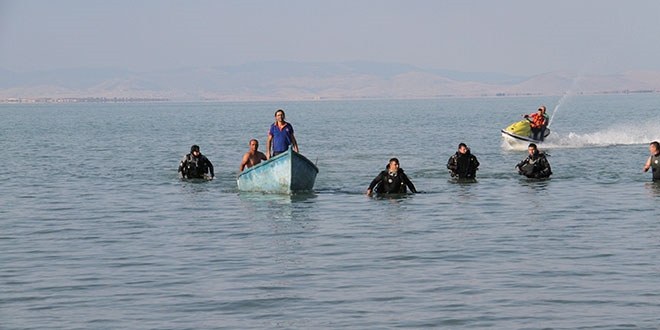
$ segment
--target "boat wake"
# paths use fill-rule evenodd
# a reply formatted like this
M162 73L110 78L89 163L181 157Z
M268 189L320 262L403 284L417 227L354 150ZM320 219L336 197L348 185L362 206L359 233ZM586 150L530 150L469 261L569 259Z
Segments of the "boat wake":
M618 145L628 145L647 144L653 141L660 141L660 133L657 127L649 123L641 126L625 125L621 125L590 133L581 134L573 132L565 134L559 130L555 130L539 147L545 149L577 148L588 147L600 147ZM512 145L503 140L502 147L509 150L526 150L527 144L520 144Z

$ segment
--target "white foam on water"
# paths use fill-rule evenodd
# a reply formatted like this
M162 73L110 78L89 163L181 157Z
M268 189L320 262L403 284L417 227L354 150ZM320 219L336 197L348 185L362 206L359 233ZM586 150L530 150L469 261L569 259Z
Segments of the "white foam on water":
M573 147L596 146L626 145L647 144L652 141L656 141L660 139L660 130L657 123L644 123L640 125L629 124L613 126L596 132L580 134L581 133L571 132L565 135L560 134L549 139L548 142L559 147Z
M617 145L630 145L647 144L653 141L660 141L660 129L656 123L645 123L641 125L634 125L630 124L613 126L602 130L589 133L580 133L574 132L564 133L553 131L551 135L546 138L545 141L539 144L539 148L546 149L578 148L589 147L601 147ZM513 144L503 141L502 148L509 150L526 150L528 143L523 141Z

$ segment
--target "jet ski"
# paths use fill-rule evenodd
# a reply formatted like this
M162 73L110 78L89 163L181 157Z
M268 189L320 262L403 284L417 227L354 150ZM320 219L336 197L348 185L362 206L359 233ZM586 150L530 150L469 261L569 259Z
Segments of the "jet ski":
M537 140L532 138L532 133L529 120L525 119L512 124L506 128L501 130L501 134L506 141L513 144L518 143L541 143L541 140ZM550 133L550 129L546 128L543 134L545 139Z

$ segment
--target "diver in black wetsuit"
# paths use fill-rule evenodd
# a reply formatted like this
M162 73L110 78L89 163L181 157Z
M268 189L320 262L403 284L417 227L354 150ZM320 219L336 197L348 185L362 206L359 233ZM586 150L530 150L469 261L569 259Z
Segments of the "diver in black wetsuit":
M199 146L193 145L190 150L190 154L185 155L180 164L178 169L179 177L182 178L207 178L210 180L214 180L214 169L212 164L207 157L201 154ZM210 172L210 177L207 177L207 172Z
M471 154L469 149L465 143L460 143L458 147L458 151L448 159L447 166L449 170L452 177L458 177L458 179L475 179L478 168L480 164L475 156Z
M524 175L529 178L545 178L549 177L552 173L550 165L546 158L546 154L539 151L536 144L532 143L528 147L529 155L522 161L516 165L519 174Z
M644 167L643 166L643 171L646 172L650 169L652 170L652 178L653 182L660 182L660 143L656 141L651 142L649 148L651 155L648 159Z
M394 193L406 193L407 191L406 187L410 188L412 193L417 193L416 188L401 168L399 168L399 160L396 158L391 158L386 170L379 173L370 184L366 192L367 195L371 195L373 189L375 188L376 193L382 194L383 193L387 194Z

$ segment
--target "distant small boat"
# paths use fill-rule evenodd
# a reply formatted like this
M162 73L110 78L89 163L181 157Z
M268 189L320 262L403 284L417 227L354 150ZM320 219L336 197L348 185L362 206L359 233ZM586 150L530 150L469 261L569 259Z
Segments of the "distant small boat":
M501 133L505 140L511 144L537 143L537 144L542 142L541 140L537 140L532 138L532 134L529 120L525 119L512 124L506 128L501 130ZM545 139L550 133L550 129L546 128L544 135Z
M317 166L301 154L295 152L290 146L287 151L258 164L241 172L238 177L237 182L239 191L255 191L271 193L286 193L288 194L299 191L311 191L313 187L318 170Z

